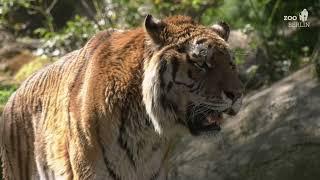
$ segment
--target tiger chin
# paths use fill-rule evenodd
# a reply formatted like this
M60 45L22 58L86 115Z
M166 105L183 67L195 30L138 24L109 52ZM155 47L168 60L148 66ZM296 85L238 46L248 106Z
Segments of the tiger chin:
M183 127L195 136L220 131L224 114L236 115L241 107L243 88L227 42L230 30L226 23L221 23L208 27L202 25L185 16L173 16L158 20L149 15L145 19L143 27L125 31L103 31L91 38L84 47L66 55L56 62L40 70L27 79L10 98L4 110L0 125L0 144L4 178L12 180L29 179L94 179L135 180L166 179L168 170L168 154L171 150L170 140L175 138L175 129Z

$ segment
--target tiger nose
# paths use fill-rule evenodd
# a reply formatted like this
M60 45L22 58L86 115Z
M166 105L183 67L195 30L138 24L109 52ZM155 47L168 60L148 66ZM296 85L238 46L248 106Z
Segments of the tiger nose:
M224 91L225 95L230 99L231 99L233 103L242 96L242 93L240 92Z

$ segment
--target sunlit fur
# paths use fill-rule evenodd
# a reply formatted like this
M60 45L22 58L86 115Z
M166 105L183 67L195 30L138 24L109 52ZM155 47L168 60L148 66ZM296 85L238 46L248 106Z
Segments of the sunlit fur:
M190 47L195 40L201 38L207 38L209 43L215 45L214 49L228 52L228 45L222 38L211 29L195 23L191 18L182 16L175 16L162 20L166 25L158 34L158 42L147 27L120 32L103 31L97 34L82 48L66 55L56 62L39 71L27 79L11 97L4 109L3 117L0 122L0 144L4 178L10 180L45 179L74 179L88 180L96 179L137 180L166 179L168 153L171 146L168 146L169 133L173 132L177 124L184 124L187 130L185 117L189 104L206 104L211 107L223 109L232 108L233 104L223 95L223 90L239 90L239 84L233 77L237 73L229 70L229 65L218 65L214 71L223 70L217 78L221 75L227 83L222 83L221 87L215 82L213 77L208 78L196 67L189 63L188 50L182 51L178 50L180 46ZM220 64L229 64L222 60ZM214 60L219 62L219 58Z

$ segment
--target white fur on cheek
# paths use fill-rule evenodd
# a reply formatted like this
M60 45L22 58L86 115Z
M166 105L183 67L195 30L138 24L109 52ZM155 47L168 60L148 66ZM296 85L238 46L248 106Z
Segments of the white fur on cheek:
M154 56L149 62L145 62L144 69L144 76L142 85L143 101L146 107L147 112L150 117L153 124L156 132L160 134L162 133L162 129L160 125L159 120L155 115L155 112L153 112L153 109L157 109L160 108L156 100L159 94L160 84L158 76L159 68L159 63L157 63L158 58L156 57L158 56ZM151 106L156 106L154 107Z

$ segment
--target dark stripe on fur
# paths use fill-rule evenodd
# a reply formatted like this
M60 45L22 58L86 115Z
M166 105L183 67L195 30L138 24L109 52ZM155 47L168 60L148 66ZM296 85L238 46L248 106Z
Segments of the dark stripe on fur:
M124 133L126 133L125 126L125 122L126 116L124 116L122 115L127 113L123 112L122 113L121 124L119 129L120 133L118 140L118 142L120 146L126 153L131 164L135 167L135 163L133 155L130 149L127 145L125 141L123 135L124 137ZM127 110L127 108L124 108L124 110Z
M159 75L160 83L160 88L163 89L164 89L165 85L164 79L164 75L167 69L167 62L165 60L161 60L160 63Z
M120 178L118 177L113 169L111 169L110 164L108 160L105 156L105 155L104 156L104 162L108 171L110 176L111 176L112 179L116 180L120 180ZM105 151L104 148L102 148L103 152L103 154L105 154Z
M78 71L71 85L70 90L70 99L73 98L73 94L77 94L75 92L79 90L77 87L81 84L81 78L85 71L87 67L87 65L89 61L87 59L85 62L81 63L80 68L79 66L80 71ZM67 115L68 132L69 132L67 136L68 142L67 144L66 142L66 147L68 155L69 158L70 156L69 143L72 136L71 118L69 112ZM87 50L84 51L83 48L82 50L78 52L77 58L85 58ZM71 112L71 105L70 100L67 106L68 110L70 112ZM70 169L72 169L72 165L71 162L68 162L68 165ZM72 171L70 171L70 176L72 177L74 176Z
M159 176L160 172L160 170L157 170L156 173L153 174L150 180L157 180Z
M188 78L192 79L192 71L189 69L187 72Z
M189 55L187 53L186 58L187 62L192 65L195 63L191 60L191 59Z
M101 141L102 143L101 136L98 142L101 148L103 157L103 160L109 174L113 180L120 180L120 178L116 175L115 171L111 168L109 160L107 158L105 149L102 144ZM101 134L99 132L99 128L97 128L97 134Z
M198 90L199 90L200 86L200 83L197 83L197 86L192 89L191 88L189 92L193 93Z
M160 146L161 147L160 143L154 143L152 146L152 151L156 151L159 150Z
M124 106L122 108L121 117L120 124L121 122L119 129L119 135L118 142L121 148L123 149L127 156L130 162L134 167L136 166L133 153L130 148L126 141L128 137L126 126L128 126L127 121L129 119L128 116L128 111L127 111L130 107L129 108L130 103L128 102L124 102ZM129 98L127 94L125 99L127 99L128 101Z
M176 84L186 86L186 87L191 88L194 86L194 83L190 84L186 84L182 82L176 81L173 82Z
M7 157L10 156L16 152L13 150L18 150L14 148L15 142L14 131L15 125L13 120L14 118L14 109L16 98L16 94L14 94L12 101L12 103L10 109L10 118L7 118L11 120L10 125L10 145L8 144L4 146L6 146L5 151L6 151L7 159L11 159L13 157ZM7 172L3 174L5 175L5 176L10 174L9 172L13 173L13 166L12 161L7 161L8 164L9 162L9 167L6 167ZM13 152L9 152L8 149L11 151ZM5 163L4 165L6 165Z
M178 118L176 122L179 126L180 125L187 126L188 125L185 120L185 119Z
M198 40L197 39L196 44L201 44L207 41L207 39L199 39L201 40Z
M160 94L160 103L161 105L164 110L169 110L175 112L177 112L178 108L176 107L178 107L175 103L168 99L166 97L163 93L161 96Z
M22 174L23 173L22 170L21 163L22 165L21 157L21 153L19 152L21 144L20 143L20 138L18 124L16 115L14 112L14 110L16 98L14 98L12 104L11 109L11 117L12 123L14 128L12 129L11 133L14 143L12 143L13 148L10 150L13 150L12 155L15 154L15 157L10 157L16 160L13 161L16 161L19 174L17 174L17 177L19 177L19 179L23 179ZM15 141L16 139L16 143Z
M14 127L15 126L13 121L14 117L13 118L14 114L14 110L15 102L16 95L13 96L15 97L13 97L11 106L10 111L10 118L7 118L13 120L10 123L10 144L12 147L15 143L14 132L13 133ZM15 149L14 148L14 147L11 148L12 152L13 154Z
M160 103L163 109L166 110L168 109L168 105L166 97L164 94L161 94L160 97Z
M47 166L43 166L43 170L45 175L45 178L46 180L49 179L48 170Z
M25 152L26 158L25 156L23 168L25 169L25 173L24 177L27 179L31 178L30 177L29 172L29 168L30 168L32 167L28 164L33 161L29 160L31 158L29 157L31 149L29 149L29 142L28 142L30 138L28 134L26 128L28 127L24 126L26 127L23 127L24 141L24 142L26 146L26 151L28 152ZM24 119L26 116L27 115L23 112L26 112L25 109L23 109L21 115L22 116L21 119ZM22 161L21 163L23 163Z
M176 77L176 76L179 66L179 62L175 56L173 60L172 58L171 64L172 62L172 78L174 82Z
M167 90L168 93L170 91L173 85L173 82L170 81L168 84L166 91Z
M20 130L18 126L18 122L16 121L17 117L14 117L16 126L16 130L15 133L17 140L15 149L17 153L16 155L17 159L17 166L19 169L19 175L20 175L19 179L24 179L23 170L23 166L22 168L23 163L22 158L22 153L20 153L21 147L20 149L21 145L21 138L22 132L20 132Z

